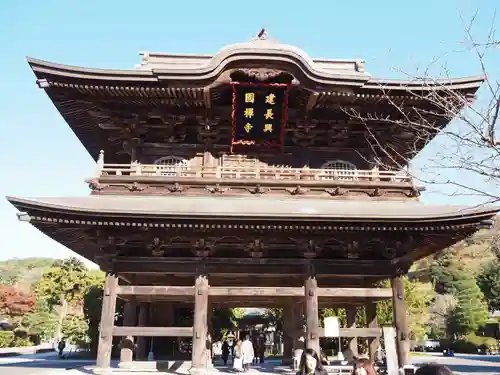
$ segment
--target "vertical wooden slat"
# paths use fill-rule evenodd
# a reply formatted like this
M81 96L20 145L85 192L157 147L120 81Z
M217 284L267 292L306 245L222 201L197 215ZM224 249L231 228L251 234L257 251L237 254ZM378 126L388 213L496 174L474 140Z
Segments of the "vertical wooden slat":
M120 346L120 362L130 362L133 360L134 342L134 336L127 336L122 339ZM123 325L128 327L135 326L136 322L136 309L137 307L134 301L126 301L124 308L124 314Z
M195 295L194 318L193 334L192 353L192 367L196 370L202 370L206 368L206 348L208 324L207 321L208 297L208 290L209 288L206 276L202 275L197 277L195 284Z
M319 341L319 337L318 328L319 324L318 307L317 280L313 277L308 277L305 282L305 300L306 322L306 348L310 348L314 350L319 353L320 348Z
M109 368L111 359L112 341L113 337L112 333L114 324L116 305L116 296L118 281L118 279L115 275L107 274L104 290L101 317L99 341L96 365L99 368Z
M366 306L366 315L368 326L368 328L378 328L378 325L376 311L376 302L369 302ZM368 343L370 360L373 361L376 359L376 355L379 344L379 337L369 338Z
M357 308L356 306L352 306L348 308L347 309L347 328L356 328L356 318ZM349 339L349 343L348 347L352 352L354 356L358 356L358 338L356 337L352 337L350 338Z
M391 285L393 292L393 305L394 321L396 332L396 350L397 350L399 366L401 367L408 364L409 347L410 347L408 331L408 326L406 314L406 308L404 288L404 284L401 277L395 277L391 279Z
M137 347L136 358L140 360L146 359L148 353L147 342L146 337L137 337ZM138 326L140 327L144 327L148 325L148 303L142 303L139 305Z

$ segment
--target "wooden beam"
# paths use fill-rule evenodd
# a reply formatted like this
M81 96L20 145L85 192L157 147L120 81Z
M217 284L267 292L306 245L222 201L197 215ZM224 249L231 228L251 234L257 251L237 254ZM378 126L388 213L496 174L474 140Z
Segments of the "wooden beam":
M117 292L118 295L130 295L167 296L194 296L194 287L190 286L138 286L128 285L126 286L119 286Z
M382 328L340 328L340 337L363 337L367 338L376 337L380 337L383 335ZM324 338L324 328L319 326L317 331L319 336ZM299 337L304 335L304 329L300 329L297 331L293 333Z
M295 276L303 274L306 259L271 259L249 258L208 258L205 262L205 272L209 275L253 275L262 277L268 275ZM117 259L114 264L116 272L120 274L155 274L196 275L199 268L199 262L193 258L133 258ZM384 261L316 260L311 262L317 276L325 275L334 278L355 277L390 278L394 273L394 266L388 261Z
M122 326L113 326L113 336L128 336L151 337L188 337L192 336L193 332L193 327L140 327L132 326L128 327Z
M277 297L304 297L304 287L209 287L209 296L230 296ZM389 288L318 288L317 293L319 298L327 299L334 298L367 298L388 299L392 298L392 290ZM128 285L126 286L118 286L117 295L164 296L194 296L194 287L190 286L139 286Z

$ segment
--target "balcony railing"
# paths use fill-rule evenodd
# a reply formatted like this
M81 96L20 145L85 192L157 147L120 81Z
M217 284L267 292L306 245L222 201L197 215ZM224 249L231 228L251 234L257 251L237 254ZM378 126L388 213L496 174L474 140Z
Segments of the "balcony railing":
M100 176L136 176L159 177L190 179L253 180L288 180L294 181L303 180L326 181L371 181L401 183L413 183L412 178L408 173L401 171L359 170L316 169L304 168L269 167L256 166L254 167L242 167L226 166L191 168L188 166L173 166L138 164L125 165L121 164L103 164L100 170Z

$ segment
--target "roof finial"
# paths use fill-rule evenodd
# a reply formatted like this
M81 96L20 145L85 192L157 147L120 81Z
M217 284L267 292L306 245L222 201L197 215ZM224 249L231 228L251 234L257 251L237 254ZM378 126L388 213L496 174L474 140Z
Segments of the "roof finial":
M266 40L268 39L268 35L266 30L265 28L261 28L261 29L257 35L257 39L260 40Z

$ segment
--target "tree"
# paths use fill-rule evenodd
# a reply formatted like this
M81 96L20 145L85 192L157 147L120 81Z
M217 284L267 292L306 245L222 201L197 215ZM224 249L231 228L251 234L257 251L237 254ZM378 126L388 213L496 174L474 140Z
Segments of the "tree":
M19 292L13 287L6 285L0 285L0 314L4 315L16 320L26 314L34 311L36 302L34 296L23 294Z
M489 264L482 270L477 279L478 285L485 297L490 311L500 310L500 261L494 261Z
M484 301L484 297L474 278L471 275L470 277L462 281L457 284L456 301L456 305L449 316L448 323L448 333L455 335L464 336L471 333L475 333L482 326L487 322L489 316L486 302Z
M82 344L88 342L88 331L89 327L87 321L78 316L69 314L63 319L62 329L62 333L68 342L76 344Z
M428 324L430 317L429 309L436 297L432 284L409 279L408 277L403 277L404 286L410 336L412 340L420 340L426 336ZM393 314L392 301L382 301L377 303L377 320L380 326L393 324ZM389 281L384 281L385 287L389 286Z
M68 308L70 304L82 306L83 297L90 287L97 282L102 273L88 271L83 263L74 257L62 260L57 260L50 269L45 272L40 280L35 286L35 290L39 298L44 299L52 309L58 306L59 310L58 330L56 333L56 339L60 340L61 329L64 318L68 312Z
M387 108L376 113L363 113L353 108L345 108L343 112L366 126L367 140L372 147L374 158L369 162L375 162L380 169L405 169L409 166L408 173L418 180L428 185L439 185L439 190L448 194L474 196L481 202L494 203L500 199L500 174L498 128L500 112L500 79L494 76L494 69L500 57L500 40L495 39L495 22L488 19L479 19L480 15L477 11L468 23L462 16L465 39L461 42L463 59L471 58L476 61L478 73L484 75L485 79L476 101L474 91L465 87L466 83L453 87L449 84L450 73L445 62L438 58L429 63L427 67L414 73L399 71L409 82L406 88L407 95L393 95L381 85L382 98L378 99L379 106L385 104ZM375 122L380 126L385 125L400 132L401 137L394 137L388 141L385 134L377 133L371 124ZM436 154L429 157L420 155L417 161L412 160L429 141L434 141ZM487 24L489 21L492 26L486 35L477 35L475 28L476 24ZM409 153L398 151L403 143L412 149ZM454 57L458 53L457 48L451 47ZM455 121L443 130L443 126L451 120ZM441 63L441 74L434 74ZM427 103L424 107L416 103Z
M53 336L57 328L58 318L56 314L46 311L34 311L23 316L23 317L20 323L21 327L27 330L28 334L33 335L38 335L42 338L48 339Z

